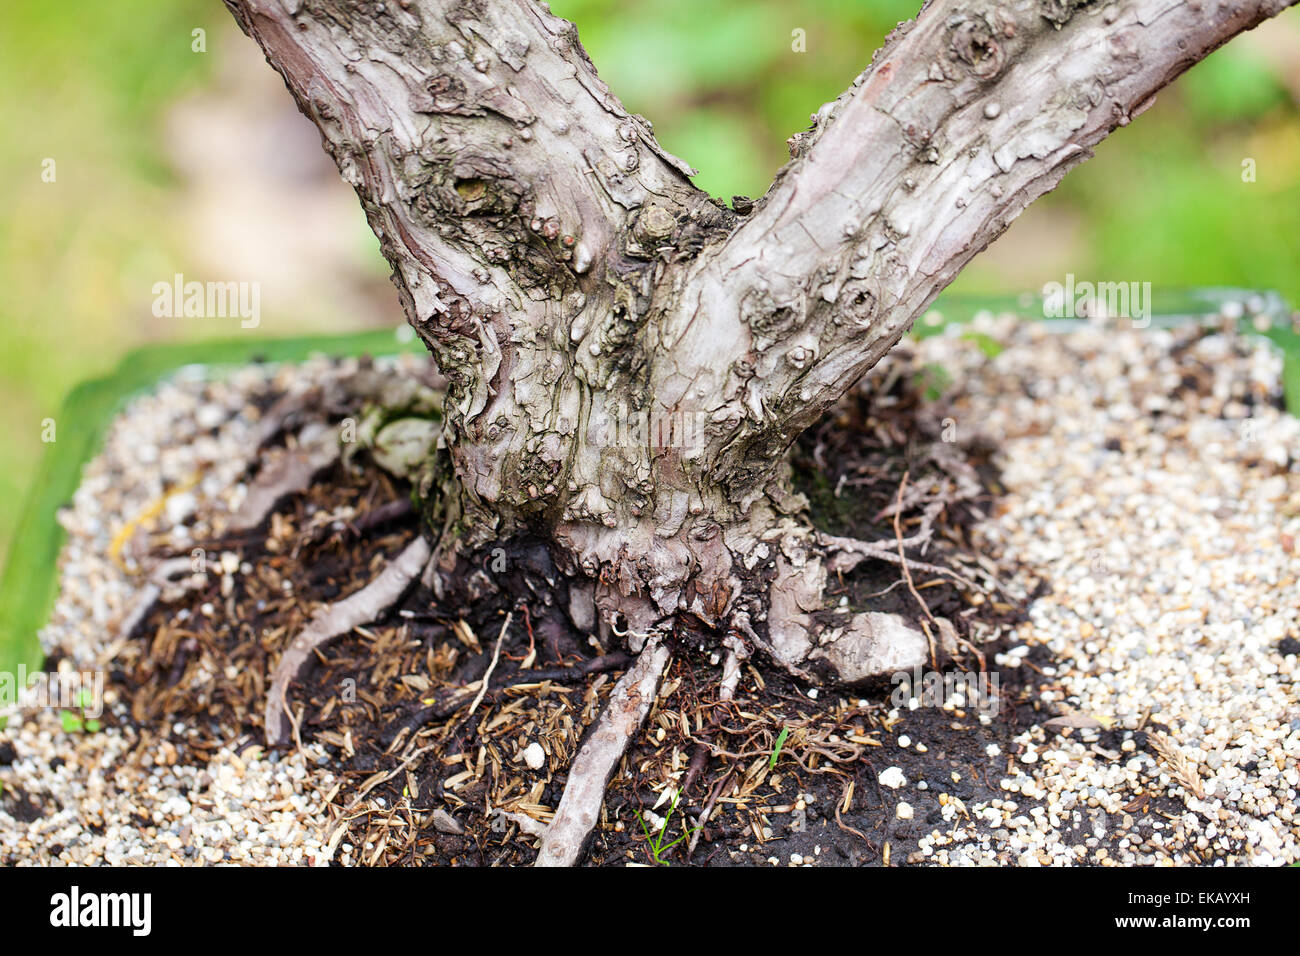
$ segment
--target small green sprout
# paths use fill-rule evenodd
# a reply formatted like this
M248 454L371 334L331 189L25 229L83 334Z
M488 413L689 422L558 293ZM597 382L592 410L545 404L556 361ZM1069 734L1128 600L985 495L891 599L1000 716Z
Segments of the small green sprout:
M60 718L64 732L69 734L81 732L90 733L97 733L102 727L101 722L94 718L83 718L77 713L67 710L60 710ZM84 709L92 705L93 697L90 691L83 689L78 695L76 703L79 708Z
M974 330L969 330L962 335L963 340L974 342L988 359L996 358L1004 349L1001 343L988 334Z
M680 797L679 791L672 800L668 813L665 817L663 825L657 834L652 833L640 813L634 810L635 815L647 837L651 853L651 858L655 864L665 866L671 865L661 856L670 849L693 835L701 827L689 828L683 827L683 835L670 843L664 844L669 828L669 823Z
M936 363L928 363L914 376L914 381L917 387L923 389L924 398L928 401L938 401L953 383L953 379L950 373L942 366Z
M773 769L777 762L782 749L787 739L789 732L788 727L783 727L777 738L774 749L769 760L769 770Z

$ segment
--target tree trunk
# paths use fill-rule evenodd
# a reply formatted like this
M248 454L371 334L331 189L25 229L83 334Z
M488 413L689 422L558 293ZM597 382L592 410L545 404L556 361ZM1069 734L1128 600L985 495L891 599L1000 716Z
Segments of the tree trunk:
M627 113L597 75L570 25L533 0L225 0L244 30L259 43L358 195L389 262L405 313L448 379L444 440L454 469L458 543L471 549L527 531L550 541L563 570L592 579L600 615L636 648L685 613L768 654L807 679L858 680L923 658L926 638L912 625L861 609L839 622L829 640L816 622L827 571L851 566L881 546L827 538L812 531L789 484L786 453L794 439L886 353L960 269L1107 135L1149 106L1157 90L1230 38L1278 12L1295 0L1008 0L933 0L892 34L862 76L791 142L792 159L763 198L743 217L690 184L690 167L658 146L647 120Z

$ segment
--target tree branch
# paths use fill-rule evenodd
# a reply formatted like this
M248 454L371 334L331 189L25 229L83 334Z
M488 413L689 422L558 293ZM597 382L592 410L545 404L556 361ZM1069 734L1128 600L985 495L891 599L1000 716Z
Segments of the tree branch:
M817 113L813 129L792 139L793 157L759 207L714 256L699 259L682 302L664 324L661 343L672 359L663 363L656 395L666 408L692 407L699 395L722 396L727 401L712 412L730 425L701 455L700 467L741 488L751 480L755 463L779 460L789 442L881 358L970 259L997 237L1031 201L1052 189L1099 141L1148 107L1159 89L1235 35L1279 12L1296 0L1136 0L1108 3L1085 0L929 0L915 21L899 26L850 90Z

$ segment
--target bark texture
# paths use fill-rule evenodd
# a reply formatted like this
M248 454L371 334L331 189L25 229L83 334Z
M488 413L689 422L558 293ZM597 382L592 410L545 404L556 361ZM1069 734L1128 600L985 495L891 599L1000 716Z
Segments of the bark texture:
M784 457L793 439L887 352L960 269L1107 135L1147 108L1160 88L1230 38L1285 8L1294 0L933 0L892 35L848 91L816 113L811 128L791 139L792 160L746 216L736 214L689 183L690 168L657 145L648 121L628 113L597 76L571 25L530 0L225 0L244 29L260 44L359 196L387 258L406 314L448 378L445 441L458 483L454 539L472 547L526 530L550 539L564 570L591 577L601 618L631 635L634 651L684 613L755 646L801 676L855 681L934 652L932 636L887 615L854 610L830 630L815 623L827 573L883 549L814 535L789 487Z

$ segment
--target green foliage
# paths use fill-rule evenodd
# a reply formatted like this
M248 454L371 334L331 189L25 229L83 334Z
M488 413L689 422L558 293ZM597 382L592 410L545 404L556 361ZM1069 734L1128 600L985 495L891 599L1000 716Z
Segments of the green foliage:
M191 53L191 29L223 24L224 9L201 0L62 0L6 0L0 7L0 210L0 319L5 341L0 353L0 414L6 438L5 468L0 469L0 546L8 540L40 452L39 425L74 383L106 369L129 344L146 337L129 292L136 274L163 275L177 226L167 218L168 197L178 188L159 148L167 107L208 80L211 59ZM41 182L42 164L48 157L57 163L57 186Z
M101 729L101 723L95 718L84 718L73 712L65 710L60 710L60 717L63 731L70 734L75 733L95 733Z
M1221 285L1275 289L1300 304L1300 245L1287 239L1300 234L1300 108L1281 82L1285 59L1300 59L1300 9L1290 9L1265 27L1282 53L1265 60L1245 37L1216 52L1161 94L1152 110L1101 145L1095 158L1070 174L1061 189L1037 203L1009 232L1005 254L982 257L951 287L958 295L1037 288L1069 271L1081 276L1150 281L1158 287L1181 288ZM649 117L665 147L701 170L695 182L718 197L760 196L787 157L785 139L808 126L809 115L844 90L898 21L912 18L921 4L913 0L714 0L706 18L691 0L555 0L554 12L574 20L592 59L628 108ZM1242 182L1241 161L1249 156L1258 162L1257 182ZM1039 232L1054 234L1055 255L1037 249ZM792 30L805 31L806 53L792 50Z
M952 376L944 367L936 363L929 363L916 375L916 384L923 389L924 398L928 401L937 401L952 384Z
M974 342L988 359L994 358L1003 351L1003 347L998 341L988 334L975 330L970 330L962 334L962 339Z
M1258 57L1234 43L1208 59L1188 74L1182 83L1183 94L1196 120L1202 123L1236 123L1261 119L1272 110L1286 107L1288 95L1274 71Z
M62 728L65 733L97 733L102 726L98 719L90 717L84 717L79 713L67 710L60 710L60 716ZM94 702L91 692L83 689L79 695L76 703L79 709L89 708Z

